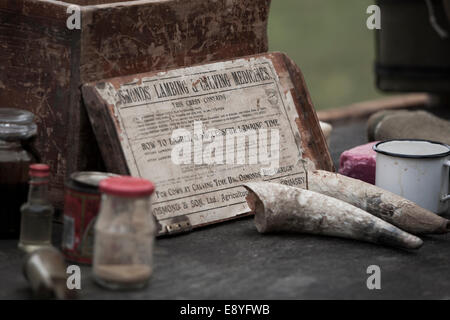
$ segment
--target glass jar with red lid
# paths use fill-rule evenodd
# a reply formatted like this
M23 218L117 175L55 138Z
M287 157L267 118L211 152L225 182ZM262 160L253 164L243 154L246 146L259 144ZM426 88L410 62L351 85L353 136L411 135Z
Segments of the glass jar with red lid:
M139 178L121 176L109 178L101 181L99 186L102 197L99 214L95 226L93 269L94 278L97 283L109 289L137 289L146 286L152 273L152 267L153 247L156 229L154 219L151 213L151 196L154 190L154 186L150 181Z

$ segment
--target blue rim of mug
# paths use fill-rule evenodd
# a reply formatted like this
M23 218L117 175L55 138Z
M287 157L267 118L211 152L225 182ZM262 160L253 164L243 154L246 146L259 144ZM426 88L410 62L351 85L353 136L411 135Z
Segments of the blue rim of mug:
M441 158L450 155L450 146L446 144L439 142L429 140L419 139L390 139L392 140L387 140L379 142L373 146L373 150L378 153L380 153L388 156L404 158L417 159L424 159ZM382 150L381 151L378 147L379 145L391 142L395 142L396 141L403 141L422 142L426 142L428 143L440 145L445 147L449 150L448 151L443 153L427 155L409 155L390 152Z

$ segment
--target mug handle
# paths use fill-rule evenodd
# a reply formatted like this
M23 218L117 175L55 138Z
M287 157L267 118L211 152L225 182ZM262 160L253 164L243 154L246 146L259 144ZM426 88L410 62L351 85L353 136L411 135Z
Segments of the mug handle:
M441 200L443 202L450 200L450 194L447 193L447 195L443 196ZM448 167L449 169L449 174L450 172L450 160L447 160L444 164L444 166Z

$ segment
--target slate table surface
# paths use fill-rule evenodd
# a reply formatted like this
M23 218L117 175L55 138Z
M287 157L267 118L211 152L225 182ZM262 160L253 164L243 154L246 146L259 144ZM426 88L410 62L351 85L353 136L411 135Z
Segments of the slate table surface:
M252 217L234 221L201 229L191 233L157 240L154 257L155 269L150 285L144 290L129 292L114 292L102 289L93 282L90 267L82 266L81 299L450 299L450 235L422 237L425 243L419 251L410 252L356 241L307 235L261 235L256 231ZM22 274L22 257L15 240L0 240L0 299L32 299L31 292ZM366 142L365 120L335 126L330 150L337 169L340 152ZM368 290L366 283L368 276L367 269L371 264L381 267L381 290ZM55 244L60 242L61 226L55 225Z

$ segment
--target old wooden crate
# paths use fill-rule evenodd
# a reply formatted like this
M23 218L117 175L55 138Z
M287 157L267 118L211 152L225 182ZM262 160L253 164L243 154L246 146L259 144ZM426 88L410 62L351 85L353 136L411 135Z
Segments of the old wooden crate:
M44 0L0 0L0 107L16 107L33 111L37 116L39 131L36 147L41 152L42 160L52 166L51 197L56 206L62 207L63 183L66 176L74 170L98 169L102 167L101 157L81 99L80 87L82 83L113 77L259 53L267 51L267 22L270 0L158 0L121 1L113 0L70 0L66 1ZM73 12L67 13L68 8L74 4L79 6L81 14L81 29L68 30L66 22Z

